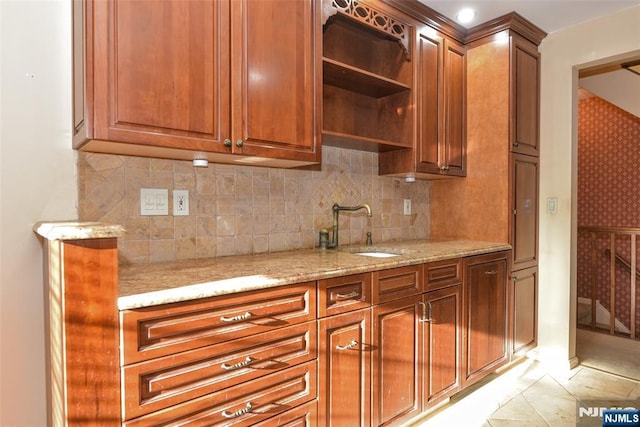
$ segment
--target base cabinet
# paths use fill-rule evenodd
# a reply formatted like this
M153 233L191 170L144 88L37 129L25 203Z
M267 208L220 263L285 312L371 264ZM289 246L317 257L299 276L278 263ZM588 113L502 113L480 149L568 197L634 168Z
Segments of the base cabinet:
M422 315L421 298L419 294L373 307L372 347L373 399L372 417L374 426L396 425L417 415L421 412L420 392L422 375L420 375L422 339L422 325L420 321Z
M319 386L320 406L318 416L318 426L370 426L371 387L370 362L371 347L370 343L371 310L367 308L319 320Z
M429 322L423 322L424 330L423 363L423 409L431 406L459 391L461 385L459 372L462 323L462 284L427 293L423 296Z
M536 267L512 272L510 284L511 288L512 320L512 326L510 350L513 358L518 357L537 345L537 313L538 279L538 269Z
M508 347L508 310L507 273L509 269L508 260L509 252L500 252L493 254L470 257L465 259L464 314L464 328L465 336L464 343L463 386L474 383L509 361Z

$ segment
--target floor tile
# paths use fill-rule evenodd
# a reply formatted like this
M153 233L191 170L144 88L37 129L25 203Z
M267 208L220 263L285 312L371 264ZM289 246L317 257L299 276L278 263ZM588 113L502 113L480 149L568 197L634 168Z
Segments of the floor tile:
M575 425L576 419L576 398L550 376L545 376L522 393L525 399L530 403L546 422L553 426L562 425Z
M636 386L637 382L612 375L589 368L583 368L578 373L568 380L556 378L561 385L570 393L579 398L595 399L606 398L626 398Z
M525 399L523 395L518 395L490 415L489 422L493 425L505 425L503 421L518 421L527 426L547 426L546 421L539 415L534 407Z

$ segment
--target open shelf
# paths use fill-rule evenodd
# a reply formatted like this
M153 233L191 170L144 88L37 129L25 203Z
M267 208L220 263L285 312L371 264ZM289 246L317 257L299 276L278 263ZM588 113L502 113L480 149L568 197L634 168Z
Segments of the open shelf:
M410 148L407 145L397 141L391 141L361 136L345 133L326 130L322 130L323 141L323 145L360 150L362 151L381 152Z
M410 91L411 87L405 84L359 68L323 56L323 83L372 97L379 98L406 91Z

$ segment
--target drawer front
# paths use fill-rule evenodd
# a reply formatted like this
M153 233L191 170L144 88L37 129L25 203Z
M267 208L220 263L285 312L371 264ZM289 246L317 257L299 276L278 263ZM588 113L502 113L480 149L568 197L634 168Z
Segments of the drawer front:
M130 419L162 409L229 387L251 380L269 373L281 370L316 358L317 340L317 330L315 320L301 324L223 343L126 366L122 369L124 385L124 419Z
M311 361L276 373L264 376L246 383L203 396L158 412L143 416L123 423L124 426L195 426L205 425L210 426L248 426L263 421L316 398L317 361Z
M168 355L259 333L315 319L316 315L316 293L315 282L308 282L303 284L209 298L195 302L176 303L121 312L122 337L121 356L121 364L125 365Z
M429 263L425 265L425 291L437 290L445 287L462 283L462 261L461 257L456 259L452 259Z
M299 406L284 413L254 425L257 427L315 427L317 424L316 420L317 418L317 401L315 400Z
M415 265L378 271L372 273L372 303L377 304L409 296L416 295L422 292L422 287L423 265Z
M371 273L364 273L321 280L318 283L318 316L323 317L368 307L371 305Z

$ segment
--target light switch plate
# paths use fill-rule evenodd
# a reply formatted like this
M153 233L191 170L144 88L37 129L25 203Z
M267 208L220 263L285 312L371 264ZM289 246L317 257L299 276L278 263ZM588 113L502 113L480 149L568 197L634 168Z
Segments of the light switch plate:
M557 214L558 210L558 199L557 197L553 197L551 198L547 198L546 201L546 213L549 214Z
M404 209L403 209L405 217L406 216L411 215L411 199L404 199Z
M168 189L162 189L140 188L140 211L141 215L168 215Z

